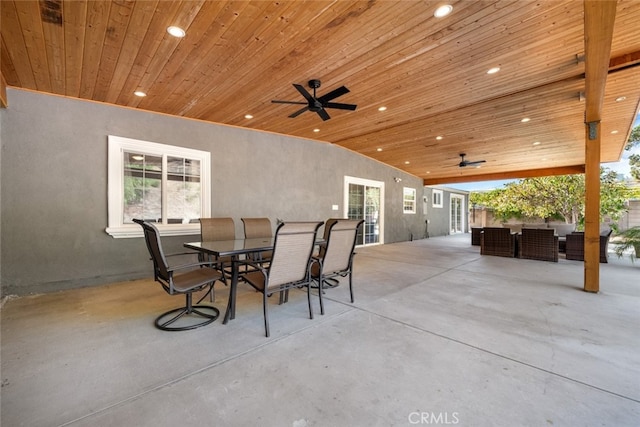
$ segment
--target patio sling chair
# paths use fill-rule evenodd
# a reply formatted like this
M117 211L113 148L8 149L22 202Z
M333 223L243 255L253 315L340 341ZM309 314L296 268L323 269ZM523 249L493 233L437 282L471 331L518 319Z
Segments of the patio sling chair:
M262 238L271 238L273 234L269 218L241 218L244 229L245 239ZM269 261L272 255L271 251L261 252L262 253L251 254L250 257L253 261L264 262Z
M548 228L523 228L518 244L519 246L519 257L525 259L529 259L556 262L558 263L559 241L554 229Z
M220 241L235 240L235 223L232 217L219 217L217 218L200 218L201 236L200 241ZM231 267L232 257L228 256L223 258L217 257L213 258L219 265L219 270L227 274L227 278L232 274L227 270ZM200 252L198 255L200 262L205 262L208 258L206 254ZM210 293L212 302L215 300L213 288Z
M145 240L154 268L154 279L161 284L165 291L171 295L182 294L186 297L185 306L165 312L156 318L155 325L159 329L167 331L180 331L194 329L214 322L219 317L219 310L213 306L203 305L198 305L213 289L215 282L220 280L226 283L224 276L217 268L211 268L217 265L210 261L193 263L175 266L169 266L163 250L158 230L154 225L139 219L133 219L143 228ZM210 290L193 306L193 293L207 288Z
M254 269L241 275L243 279L263 295L263 312L266 338L270 336L268 316L268 308L267 297L276 292L281 294L292 288L307 287L307 294L309 313L310 318L313 319L313 314L309 289L310 279L309 267L318 229L323 222L286 222L279 225L276 232L272 257L268 266L248 260L244 262Z
M352 270L354 251L358 229L365 220L347 219L338 219L333 221L329 226L325 225L325 241L321 247L322 249L318 256L314 257L311 269L311 278L318 283L318 290L321 312L324 315L323 295L325 280L330 278L343 277L349 276L349 287L351 304L354 300L352 281Z
M322 243L318 245L318 253L313 254L313 258L323 257L324 252L326 248L326 243L328 239L330 227L337 221L343 218L328 218L324 224ZM324 287L330 288L338 286L339 282L336 278L325 278L324 283Z

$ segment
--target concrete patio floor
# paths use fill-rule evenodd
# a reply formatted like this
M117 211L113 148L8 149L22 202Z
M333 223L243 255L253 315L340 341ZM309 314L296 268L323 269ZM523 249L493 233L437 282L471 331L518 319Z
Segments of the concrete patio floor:
M270 307L271 338L264 338L260 294L240 283L236 319L223 326L220 320L197 330L175 333L156 330L152 321L160 313L183 303L183 298L169 296L150 279L6 300L1 310L1 426L260 426L398 426L421 425L497 426L640 426L640 264L610 256L610 264L601 264L600 294L583 292L583 263L562 259L557 263L481 256L467 234L357 249L355 264L355 304L349 304L347 283L326 292L326 314L321 317L316 296L314 320L308 318L305 293L293 292L288 303L278 307L276 297ZM218 285L216 305L223 315L228 290Z

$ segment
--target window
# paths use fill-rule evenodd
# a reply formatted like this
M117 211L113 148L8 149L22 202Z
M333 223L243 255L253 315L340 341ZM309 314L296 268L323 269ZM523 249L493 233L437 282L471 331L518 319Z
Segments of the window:
M432 191L432 206L435 208L442 208L443 206L443 191L434 189Z
M416 189L404 187L403 190L403 213L408 214L416 214Z
M141 218L155 224L163 235L199 234L199 217L210 217L210 153L186 148L114 136L108 137L108 217L109 223L106 231L115 238L138 237L143 235L141 227L133 222L133 218Z

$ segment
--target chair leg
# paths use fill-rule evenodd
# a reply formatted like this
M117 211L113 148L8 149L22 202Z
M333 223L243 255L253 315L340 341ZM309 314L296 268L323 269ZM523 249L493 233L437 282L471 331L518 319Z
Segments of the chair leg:
M263 307L264 321L266 337L270 336L269 330L268 313L267 294L263 292Z
M215 295L214 288L215 282L214 282L209 286L209 290L197 301L197 304L200 304L206 297L208 295L210 296L210 300L212 303L215 302Z
M324 315L324 311L323 294L324 293L323 286L323 279L321 274L318 279L318 290L320 306L321 311L321 315Z
M311 285L311 280L310 280L306 283L307 293L308 305L310 317L310 319L313 319L313 310L311 300L311 291L310 293Z
M350 293L351 303L354 303L354 298L352 282L352 274L353 273L349 272L349 287Z
M201 305L192 305L192 293L187 293L186 296L185 306L180 308L174 309L164 313L157 317L155 321L155 326L159 329L167 331L181 331L194 329L203 326L207 325L215 321L219 315L219 311L216 307ZM180 319L187 316L198 319L199 317L201 320L195 323L190 322L183 326L170 326ZM171 316L166 322L164 318Z

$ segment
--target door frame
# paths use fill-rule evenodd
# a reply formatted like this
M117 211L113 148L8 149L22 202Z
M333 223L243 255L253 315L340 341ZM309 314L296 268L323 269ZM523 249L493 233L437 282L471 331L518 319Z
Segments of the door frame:
M357 245L358 246L369 246L381 244L384 244L384 214L385 208L384 204L385 198L385 182L349 176L344 175L344 189L343 193L344 197L343 208L343 214L345 218L348 218L349 201L349 184L362 185L368 187L375 187L380 189L380 210L378 220L379 233L378 242L369 244Z

